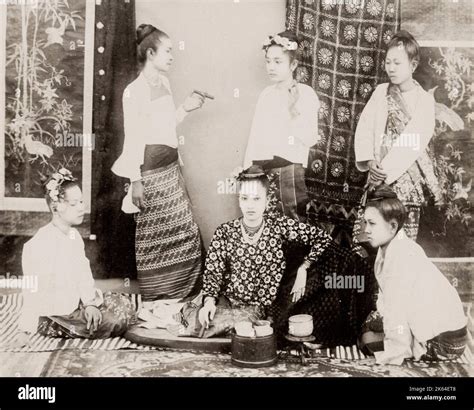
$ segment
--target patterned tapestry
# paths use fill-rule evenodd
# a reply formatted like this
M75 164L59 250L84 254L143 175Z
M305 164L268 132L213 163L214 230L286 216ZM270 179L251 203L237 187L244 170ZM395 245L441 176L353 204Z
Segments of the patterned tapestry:
M385 81L383 64L386 45L399 26L399 0L344 1L328 0L287 0L287 28L302 38L301 51L303 57L297 72L300 81L313 87L317 92L321 105L319 115L319 142L310 150L307 178L307 185L311 198L325 208L326 212L334 211L340 214L341 219L353 219L355 215L354 206L358 204L365 181L365 176L356 170L353 145L354 135L361 111L376 86Z
M1 21L0 48L5 59L0 62L0 73L5 77L5 88L0 89L1 133L0 166L1 170L0 207L2 214L1 234L32 234L43 224L49 213L44 198L42 183L50 174L64 167L70 170L81 181L85 197L86 213L90 212L90 165L91 152L94 148L94 137L91 133L92 107L92 52L93 27L86 29L93 21L94 4L85 0L66 1L35 0L8 4L0 9Z

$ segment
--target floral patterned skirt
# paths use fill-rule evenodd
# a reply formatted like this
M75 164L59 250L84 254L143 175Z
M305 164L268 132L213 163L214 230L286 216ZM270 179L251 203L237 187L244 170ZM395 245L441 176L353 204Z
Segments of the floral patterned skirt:
M176 336L208 338L213 337L224 337L228 336L233 332L235 324L241 321L247 321L254 322L263 318L264 310L259 306L248 305L238 301L230 299L224 296L219 297L216 306L216 312L207 329L203 328L199 321L199 312L203 305L203 295L201 294L194 299L185 304L176 318L178 325L169 326L167 330Z
M130 325L136 322L136 313L129 298L124 295L110 292L104 293L104 301L99 309L102 314L102 321L95 332L86 328L87 323L84 312L84 307L81 302L79 307L69 315L40 317L38 329L39 334L50 337L75 338L102 339L119 336L125 333Z

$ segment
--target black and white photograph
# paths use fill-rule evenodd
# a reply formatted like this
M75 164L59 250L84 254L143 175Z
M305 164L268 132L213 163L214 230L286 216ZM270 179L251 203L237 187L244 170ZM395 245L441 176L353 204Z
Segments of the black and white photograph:
M473 308L474 294L474 190L474 4L472 0L0 0L0 391L0 408L155 408L289 408L421 408L472 409L472 382L474 374ZM158 396L172 386L179 391L174 400ZM241 393L253 390L254 400Z

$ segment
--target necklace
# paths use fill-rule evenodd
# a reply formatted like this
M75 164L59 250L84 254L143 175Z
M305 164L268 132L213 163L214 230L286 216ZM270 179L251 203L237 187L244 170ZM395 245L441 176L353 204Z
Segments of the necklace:
M263 218L262 221L258 226L252 227L248 226L242 219L242 224L246 233L251 236L255 235L261 227L263 223Z
M262 234L264 226L264 220L262 220L262 223L258 226L256 231L252 233L248 232L247 229L249 228L253 230L256 228L251 228L245 225L245 224L242 219L241 228L241 230L243 238L245 242L251 245L255 245L259 240Z

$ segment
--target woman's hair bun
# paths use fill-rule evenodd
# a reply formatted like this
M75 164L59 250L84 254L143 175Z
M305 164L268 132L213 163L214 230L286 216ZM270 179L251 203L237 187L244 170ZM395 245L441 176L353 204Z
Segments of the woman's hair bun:
M242 181L247 180L258 179L263 177L267 177L267 175L264 170L260 165L251 165L250 167L244 170L239 174L238 179L238 180Z
M140 24L137 29L136 32L137 40L137 44L140 44L143 40L146 37L153 32L157 30L157 28L152 25L148 24Z
M380 184L373 192L369 193L368 198L369 201L373 201L385 199L396 198L398 197L391 187L386 184Z
M280 35L278 36L287 38L288 40L296 42L298 45L299 46L301 42L301 38L292 31L288 30L286 30L277 34Z

